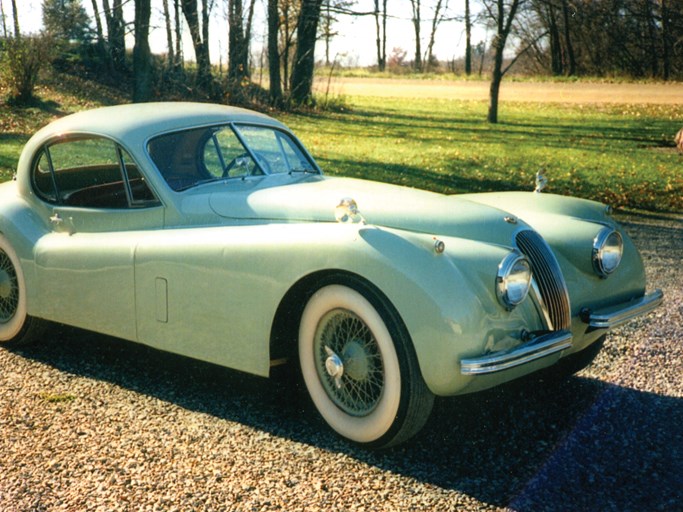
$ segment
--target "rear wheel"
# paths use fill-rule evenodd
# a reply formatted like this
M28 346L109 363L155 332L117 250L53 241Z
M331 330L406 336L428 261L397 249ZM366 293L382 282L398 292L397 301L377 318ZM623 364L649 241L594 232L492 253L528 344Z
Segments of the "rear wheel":
M29 343L40 337L46 324L43 320L31 317L27 314L26 299L26 288L23 274L17 254L4 236L0 234L0 345L7 346L12 346Z
M314 404L327 423L340 435L357 443L371 447L387 447L401 443L414 435L425 425L435 399L422 378L410 338L398 316L382 297L368 287L354 281L355 287L332 283L319 289L310 299L303 312L299 334L299 358L304 382Z

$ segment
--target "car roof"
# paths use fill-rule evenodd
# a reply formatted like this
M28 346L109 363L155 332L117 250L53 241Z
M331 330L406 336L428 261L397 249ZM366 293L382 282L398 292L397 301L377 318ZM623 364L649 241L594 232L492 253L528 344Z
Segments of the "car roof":
M106 135L124 141L131 138L138 141L143 141L157 134L197 126L234 122L242 122L264 124L284 128L282 124L267 115L241 108L223 105L187 102L156 102L119 105L93 109L72 114L52 122L36 134L42 140L56 135L76 132Z

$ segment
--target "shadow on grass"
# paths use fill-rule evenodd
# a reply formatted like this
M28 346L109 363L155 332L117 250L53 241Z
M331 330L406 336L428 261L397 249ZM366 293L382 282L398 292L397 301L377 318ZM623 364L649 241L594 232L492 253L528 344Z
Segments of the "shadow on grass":
M22 356L50 365L62 371L110 383L194 411L249 426L289 440L347 454L367 464L448 490L457 490L489 504L518 511L549 510L668 510L680 505L683 474L683 400L643 392L588 379L573 377L562 384L549 385L535 379L469 396L438 400L430 421L419 436L404 446L381 452L367 452L335 436L319 418L295 384L286 379L262 379L127 342L72 329L60 329L48 342L20 350Z
M507 144L516 141L553 148L564 148L576 146L586 150L604 150L619 141L638 144L642 147L669 145L670 141L662 139L668 123L659 121L647 125L642 122L625 122L620 123L578 120L568 123L549 116L542 122L531 122L526 119L509 120L495 124L486 123L484 119L472 114L465 116L452 116L449 110L447 114L432 112L421 115L403 113L397 110L389 112L362 110L356 110L339 118L334 130L327 126L331 116L313 113L299 114L309 122L321 126L323 135L339 136L358 130L358 135L380 133L389 136L415 139L426 142L439 143L463 141L470 142L473 136L478 136L477 141L483 144ZM442 135L448 131L448 141Z

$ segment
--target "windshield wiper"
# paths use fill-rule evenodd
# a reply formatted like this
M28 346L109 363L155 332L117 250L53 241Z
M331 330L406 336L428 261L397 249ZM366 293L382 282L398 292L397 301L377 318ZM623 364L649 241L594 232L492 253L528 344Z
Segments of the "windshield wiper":
M294 173L314 174L318 174L318 171L313 169L299 168L295 169L291 169L289 172L290 175Z

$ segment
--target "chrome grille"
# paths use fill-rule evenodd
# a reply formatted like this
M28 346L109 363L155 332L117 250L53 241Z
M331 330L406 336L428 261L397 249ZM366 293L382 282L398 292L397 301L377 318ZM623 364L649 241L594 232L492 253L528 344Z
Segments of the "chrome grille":
M531 230L523 230L516 235L516 242L519 249L530 261L534 279L540 294L537 298L544 309L551 324L549 328L555 330L570 329L571 313L567 288L559 265L551 249L539 234Z

